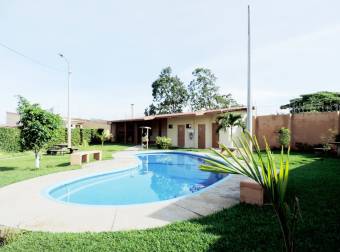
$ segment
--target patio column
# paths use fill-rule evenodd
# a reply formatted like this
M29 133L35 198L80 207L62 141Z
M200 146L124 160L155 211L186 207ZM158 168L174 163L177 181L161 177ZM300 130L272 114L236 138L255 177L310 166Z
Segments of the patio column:
M137 140L138 136L138 130L137 123L134 123L134 144L137 145L138 143L138 138Z
M127 124L128 123L124 122L124 144L128 143L127 142Z

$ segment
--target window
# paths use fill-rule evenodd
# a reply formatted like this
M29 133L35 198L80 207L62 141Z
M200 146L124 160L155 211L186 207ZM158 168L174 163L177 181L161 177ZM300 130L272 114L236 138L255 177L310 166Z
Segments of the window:
M189 129L191 129L192 128L192 124L186 124L186 128Z
M172 129L173 127L172 123L171 125L170 123L168 126L169 129Z

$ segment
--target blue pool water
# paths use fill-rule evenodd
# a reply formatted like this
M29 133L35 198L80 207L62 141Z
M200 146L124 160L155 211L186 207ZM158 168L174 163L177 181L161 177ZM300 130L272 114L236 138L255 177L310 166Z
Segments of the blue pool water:
M180 153L149 153L147 154L139 154L138 157L141 161L141 165L133 169L124 170L95 176L77 180L55 187L48 192L49 196L60 201L80 204L99 205L119 205L138 204L166 200L194 193L222 179L225 175L201 171L198 166L203 163L202 158L195 155Z

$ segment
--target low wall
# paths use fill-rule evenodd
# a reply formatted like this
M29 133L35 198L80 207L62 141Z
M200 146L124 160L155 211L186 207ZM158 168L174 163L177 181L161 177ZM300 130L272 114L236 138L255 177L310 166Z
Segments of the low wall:
M265 147L263 138L265 137L270 146L278 149L280 146L278 139L278 132L282 126L291 130L291 148L293 149L302 144L311 146L320 144L324 141L322 139L330 136L330 129L336 133L334 134L340 134L340 112L312 112L295 114L279 115L272 115L258 116L254 118L254 133L258 139L261 148Z

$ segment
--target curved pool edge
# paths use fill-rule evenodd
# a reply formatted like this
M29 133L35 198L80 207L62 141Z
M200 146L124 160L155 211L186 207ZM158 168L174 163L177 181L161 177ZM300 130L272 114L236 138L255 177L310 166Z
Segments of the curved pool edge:
M142 162L138 157L138 155L146 154L150 155L155 154L161 154L165 153L172 154L181 154L198 157L210 159L216 161L223 161L206 153L199 153L187 151L161 150L150 150L148 151L138 151L128 156L137 160L137 164L119 168L115 168L110 171L102 172L97 173L81 177L66 181L64 181L46 188L42 191L42 195L46 197L50 200L63 204L70 205L92 207L96 208L99 207L103 207L112 208L116 207L120 208L128 206L140 206L150 204L164 203L168 203L175 202L184 198L194 196L204 192L210 188L216 186L229 178L231 174L227 174L225 177L210 185L200 190L193 193L181 196L175 198L150 202L130 204L102 204L98 205L94 204L87 204L70 202L66 202L55 198L50 195L50 192L62 186L76 182L88 179L107 175L129 170L137 169Z
M82 169L46 175L23 181L1 188L0 189L0 225L34 231L63 232L91 232L114 231L144 229L163 226L175 222L197 218L231 207L239 202L239 183L243 178L237 175L230 175L226 178L206 188L198 194L194 194L173 200L161 201L150 203L134 205L126 205L119 207L111 206L91 207L82 205L70 204L61 204L44 196L41 192L49 186L54 185L59 182L63 182L68 179L73 180L85 175L93 175L97 172L95 167L99 167L101 173L107 171L103 164L108 161L100 161L85 165ZM135 162L126 157L140 152L135 151L117 152L116 160L130 160L131 165ZM112 159L108 163L114 164L118 167Z
M72 183L76 181L87 180L85 179L91 178L98 177L110 174L112 174L124 171L130 170L137 169L141 162L140 160L137 160L137 163L133 165L130 165L117 168L114 168L109 171L98 172L80 177L75 178L68 180L57 183L59 184L52 185L42 190L41 194L47 198L53 201L64 204L72 204L82 206L82 205L87 206L92 206L97 207L97 205L84 204L70 203L53 198L49 193L53 190L61 186ZM110 205L101 205L103 206L110 207Z

